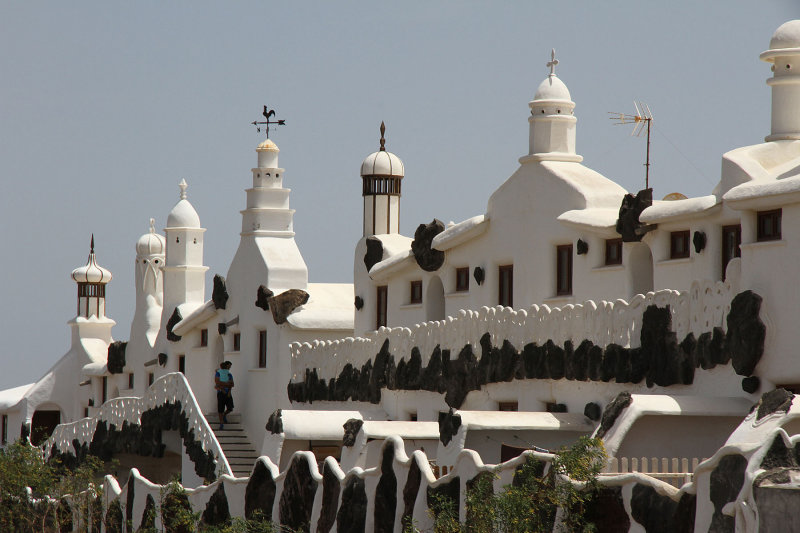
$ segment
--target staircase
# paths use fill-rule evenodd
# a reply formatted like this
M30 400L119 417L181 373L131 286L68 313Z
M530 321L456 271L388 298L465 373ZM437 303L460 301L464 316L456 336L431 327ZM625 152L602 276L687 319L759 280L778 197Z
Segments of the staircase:
M244 477L249 476L257 458L258 454L251 443L241 423L241 415L234 413L227 415L228 423L224 423L224 429L219 429L218 413L205 414L206 419L213 430L235 477Z

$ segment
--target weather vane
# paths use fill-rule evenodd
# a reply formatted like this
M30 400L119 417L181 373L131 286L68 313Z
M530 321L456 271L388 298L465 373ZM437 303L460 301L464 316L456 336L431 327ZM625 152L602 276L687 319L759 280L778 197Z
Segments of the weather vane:
M278 125L285 125L285 121L286 120L282 119L271 121L270 118L275 116L275 109L269 110L267 106L264 104L262 114L266 120L264 121L254 121L251 123L257 127L257 131L260 132L261 130L261 125L265 126L266 135L269 139L269 127L271 124Z
M634 123L634 128L631 134L633 136L640 136L646 129L647 137L647 142L646 161L644 165L646 168L646 188L649 188L650 147L651 124L653 120L653 116L648 105L641 102L634 101L636 111L635 115L626 114L617 112L609 112L611 120L618 120L614 124L622 125Z

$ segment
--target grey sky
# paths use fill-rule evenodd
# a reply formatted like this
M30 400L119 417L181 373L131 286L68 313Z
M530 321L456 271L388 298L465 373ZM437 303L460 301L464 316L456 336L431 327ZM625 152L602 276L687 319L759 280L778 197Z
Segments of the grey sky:
M85 263L91 233L95 233L98 262L115 274L106 294L116 340L128 339L134 299L133 274L134 244L154 216L160 230L179 193L177 182L187 179L189 197L206 228L205 259L210 274L225 273L238 243L240 215L261 135L250 125L266 103L288 122L271 136L279 146L295 216L296 237L313 281L352 281L353 245L361 235L360 161L378 146L378 124L387 122L387 147L404 160L406 170L401 205L401 229L406 234L435 217L447 222L483 213L490 193L517 168L517 158L527 153L527 103L546 74L551 47L557 50L559 76L571 90L578 119L577 146L585 164L633 191L643 187L644 139L630 138L629 128L611 125L607 111L633 112L633 99L647 101L655 116L651 178L658 198L676 190L688 195L708 194L718 179L721 153L736 147L761 142L769 130L769 65L758 60L776 26L800 15L796 0L697 2L417 2L387 3L137 2L122 3L5 2L0 11L0 220L4 229L2 263L3 291L0 389L35 380L69 348L68 320L75 315L76 288L68 274Z

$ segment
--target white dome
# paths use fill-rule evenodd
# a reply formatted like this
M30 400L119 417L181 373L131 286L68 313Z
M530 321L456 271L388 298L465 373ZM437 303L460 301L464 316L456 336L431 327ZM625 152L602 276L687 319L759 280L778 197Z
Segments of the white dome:
M92 235L90 253L86 265L73 270L71 276L73 280L79 283L107 283L111 281L112 276L110 271L97 265L94 252L94 240Z
M360 172L361 176L393 176L404 177L404 166L400 158L388 151L381 150L373 153L366 157L362 163Z
M268 138L258 145L256 149L258 151L271 151L278 152L280 151L276 144Z
M547 77L539 86L534 96L533 101L539 101L543 100L550 101L562 101L571 102L571 96L567 86L554 74Z
M162 255L165 253L165 239L162 235L155 233L155 220L151 218L150 221L150 231L139 238L136 244L137 255L141 256Z
M800 20L792 20L781 25L774 33L770 41L770 49L800 48Z
M186 190L188 186L183 179L178 186L181 188L181 199L174 207L168 216L166 228L201 228L199 216L191 204L186 198Z

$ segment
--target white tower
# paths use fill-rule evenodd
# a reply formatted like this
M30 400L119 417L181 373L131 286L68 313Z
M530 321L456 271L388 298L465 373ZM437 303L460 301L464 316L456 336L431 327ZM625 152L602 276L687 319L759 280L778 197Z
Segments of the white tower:
M68 323L72 329L72 347L82 353L86 353L81 344L81 340L89 338L102 340L107 344L112 341L111 330L116 323L106 316L106 309L105 288L112 278L111 272L97 264L94 252L94 239L92 235L90 247L90 253L86 265L73 270L71 277L78 284L77 307L77 313L75 318ZM82 364L92 362L91 357L82 360Z
M576 154L576 125L577 119L573 113L575 105L566 86L555 74L555 67L558 63L554 49L551 53L551 61L546 64L550 69L550 74L539 86L529 106L531 111L528 156L522 158L521 162L530 161L560 161L579 162L583 160L582 156Z
M164 298L163 307L169 315L175 307L184 303L195 303L200 304L204 303L205 275L207 267L203 266L203 237L205 229L201 227L199 216L187 199L185 180L181 180L179 186L181 190L180 199L169 214L165 230L166 236L165 264L162 270L164 274Z
M363 237L380 234L399 233L399 208L401 192L401 183L404 176L404 165L398 157L385 149L385 126L382 121L380 128L381 134L379 151L372 153L363 160L361 167L363 206Z
M775 32L770 41L770 49L760 54L760 59L766 62L772 63L773 77L768 79L767 83L772 90L771 134L765 138L766 142L784 140L800 140L800 20L792 20L781 25Z

